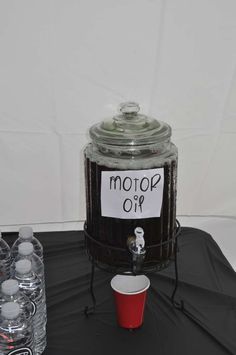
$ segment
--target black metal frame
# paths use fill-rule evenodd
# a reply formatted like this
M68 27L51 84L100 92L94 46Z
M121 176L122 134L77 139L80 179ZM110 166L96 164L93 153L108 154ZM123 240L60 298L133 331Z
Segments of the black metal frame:
M171 301L173 305L176 309L183 310L184 308L184 303L182 299L179 304L175 298L178 288L179 284L178 265L178 254L179 250L178 245L178 238L181 232L181 226L178 220L176 220L176 232L174 237L168 241L146 247L146 248L159 247L171 242L174 240L174 259L170 259L166 262L158 265L154 267L145 267L139 274L148 274L156 272L168 267L171 261L174 261L175 272L174 289L171 296ZM127 270L127 266L123 268L113 267L108 267L99 262L95 261L94 257L88 253L91 264L91 271L90 284L89 288L92 301L92 306L85 306L84 313L87 317L95 312L96 306L96 298L94 292L94 286L95 267L104 271L107 271L111 273L131 275L137 275L137 273L132 272L132 268ZM96 240L87 232L86 223L85 224L84 229L85 239L85 243L89 239L103 247L118 251L123 251L127 252L127 249L117 247L109 246ZM129 264L128 267L132 267ZM126 272L129 271L129 274Z

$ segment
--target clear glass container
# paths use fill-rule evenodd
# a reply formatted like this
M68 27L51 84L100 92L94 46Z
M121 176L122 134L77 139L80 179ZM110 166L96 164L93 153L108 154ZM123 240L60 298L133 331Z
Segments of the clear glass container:
M85 229L87 236L87 247L90 255L98 262L108 265L120 267L130 264L130 256L127 247L127 239L134 235L134 228L141 227L144 231L144 235L146 250L144 265L165 265L172 255L175 235L176 203L177 159L177 148L171 141L171 127L165 123L139 113L139 104L129 102L120 105L120 113L112 118L99 123L92 126L89 131L92 142L88 144L84 151L85 161L86 207L86 218Z

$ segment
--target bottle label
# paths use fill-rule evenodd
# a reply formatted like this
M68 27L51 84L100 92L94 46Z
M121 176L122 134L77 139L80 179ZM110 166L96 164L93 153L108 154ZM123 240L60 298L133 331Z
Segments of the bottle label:
M155 168L157 169L117 171L102 171L101 180L101 214L105 217L111 217L125 219L138 219L145 218L160 217L163 197L164 179L164 168Z
M23 348L22 348L14 350L8 353L8 355L33 355L33 353L31 349L27 347Z

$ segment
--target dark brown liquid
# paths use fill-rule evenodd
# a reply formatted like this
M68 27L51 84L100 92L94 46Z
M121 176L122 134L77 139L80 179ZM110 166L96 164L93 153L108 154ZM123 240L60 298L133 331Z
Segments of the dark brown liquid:
M153 265L167 261L173 254L174 237L175 233L176 205L176 178L177 162L174 160L170 163L164 165L164 184L162 208L160 217L141 219L122 219L101 216L101 171L115 171L116 169L100 165L85 158L86 189L87 215L87 231L93 239L108 246L108 248L99 245L88 239L87 247L90 254L96 260L102 263L113 266L122 266L130 262L131 255L127 248L127 237L134 235L134 229L139 226L143 228L146 248L145 264L151 264ZM109 246L124 248L124 251L109 249ZM152 246L156 244L162 244L158 247Z

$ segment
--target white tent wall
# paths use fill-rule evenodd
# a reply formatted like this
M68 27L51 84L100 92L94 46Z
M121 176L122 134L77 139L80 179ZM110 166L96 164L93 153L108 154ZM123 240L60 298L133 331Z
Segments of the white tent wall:
M173 129L173 140L179 149L178 194L178 215L227 216L236 216L236 58L236 2L232 0L102 0L98 1L92 0L0 0L0 226L2 230L15 230L20 224L32 224L38 230L64 229L81 227L85 216L85 207L83 165L83 148L89 140L88 129L92 124L114 114L120 102L130 100L137 101L144 112L169 123Z

